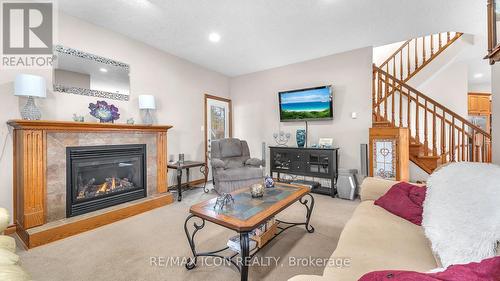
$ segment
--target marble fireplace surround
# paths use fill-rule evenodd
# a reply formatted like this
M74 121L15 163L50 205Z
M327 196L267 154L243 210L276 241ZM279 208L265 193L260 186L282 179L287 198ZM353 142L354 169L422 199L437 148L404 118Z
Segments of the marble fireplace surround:
M16 232L28 248L39 246L63 238L155 208L173 202L172 196L167 189L167 132L172 126L155 126L101 123L86 123L55 121L43 121L11 120L7 123L14 128L14 216L16 227ZM121 144L146 144L147 186L147 197L142 200L133 201L79 216L66 219L66 146L118 145Z

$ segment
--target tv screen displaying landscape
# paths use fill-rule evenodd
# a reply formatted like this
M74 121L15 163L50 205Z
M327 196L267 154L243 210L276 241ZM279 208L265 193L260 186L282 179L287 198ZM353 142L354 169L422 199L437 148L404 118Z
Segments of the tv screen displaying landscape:
M286 121L310 120L327 119L332 119L333 115L333 108L331 86L325 86L321 87L282 92L279 93L280 105L280 121Z

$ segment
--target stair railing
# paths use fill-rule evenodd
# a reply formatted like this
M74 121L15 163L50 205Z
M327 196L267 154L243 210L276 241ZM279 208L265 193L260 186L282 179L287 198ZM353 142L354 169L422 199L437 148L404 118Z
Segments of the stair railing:
M373 108L373 123L385 123L394 127L408 127L412 141L423 146L423 156L440 158L442 164L449 162L461 161L478 162L491 162L491 135L446 107L378 67L373 66L372 104Z
M462 33L450 32L445 32L412 39L407 41L399 48L383 63L379 67L386 72L404 82L406 82L414 76L441 53L462 36Z

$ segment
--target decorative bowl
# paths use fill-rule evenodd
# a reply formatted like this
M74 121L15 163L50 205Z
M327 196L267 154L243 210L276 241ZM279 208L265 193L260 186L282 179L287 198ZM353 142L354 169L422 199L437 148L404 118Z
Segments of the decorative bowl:
M264 185L260 184L252 184L250 188L250 192L252 197L254 198L263 197L264 193Z
M97 104L89 103L90 115L100 120L101 123L113 123L114 121L119 119L120 115L118 112L118 108L115 106L111 104L109 104L105 101L97 101Z

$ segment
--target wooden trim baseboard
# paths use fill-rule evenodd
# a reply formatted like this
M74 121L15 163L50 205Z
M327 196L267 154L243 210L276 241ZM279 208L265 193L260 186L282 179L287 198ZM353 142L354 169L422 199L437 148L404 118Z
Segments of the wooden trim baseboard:
M91 217L61 225L34 233L30 233L21 227L17 227L17 233L26 247L30 249L36 247L65 238L90 230L133 216L157 208L173 203L173 194L168 193L158 195L153 199L142 202L119 209L107 212Z
M5 236L6 235L9 235L15 233L16 231L16 226L14 223L13 225L9 225L4 231Z

